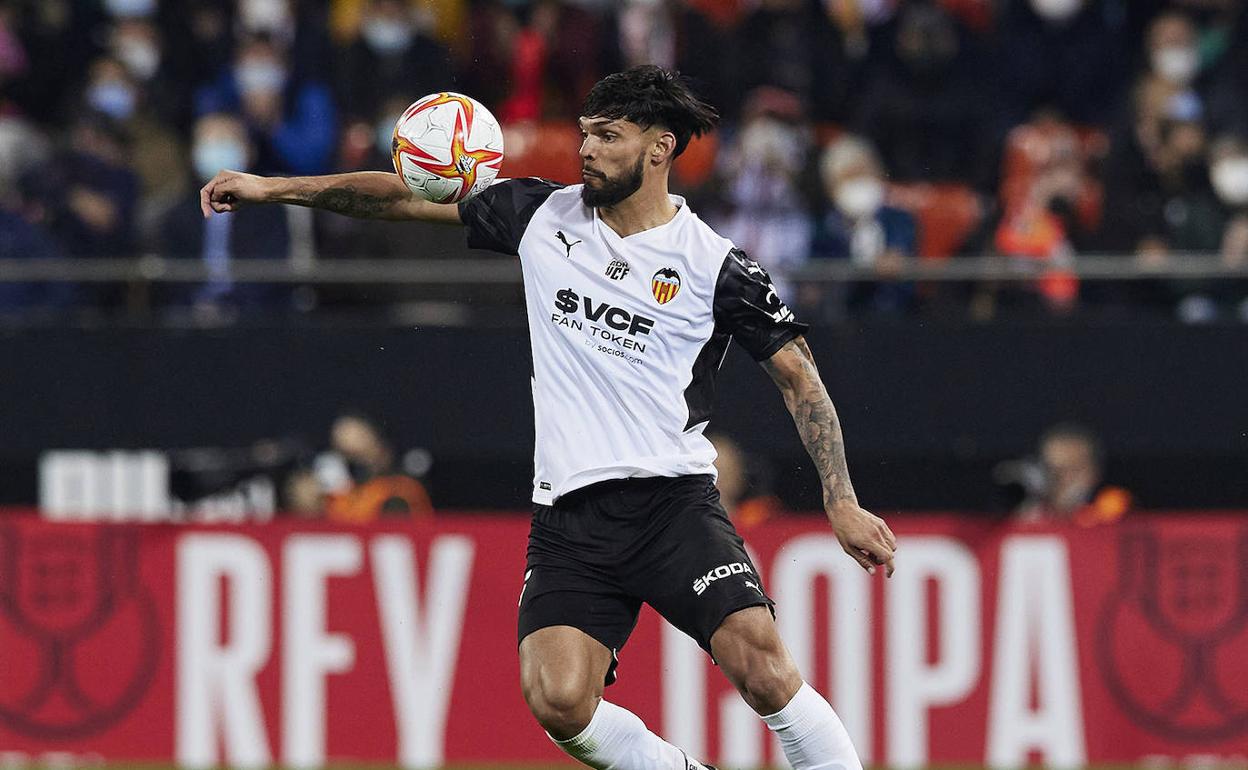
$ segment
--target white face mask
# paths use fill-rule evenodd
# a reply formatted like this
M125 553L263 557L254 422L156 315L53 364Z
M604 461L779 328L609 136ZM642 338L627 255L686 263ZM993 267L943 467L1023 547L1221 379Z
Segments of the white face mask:
M212 179L220 170L227 169L245 171L247 162L247 149L237 141L229 139L208 139L200 142L193 147L192 160L197 174L203 182Z
M377 18L371 18L362 25L361 33L365 43L377 53L384 55L402 52L409 47L413 35L411 25L389 19Z
M1182 46L1167 46L1154 51L1151 58L1152 67L1162 78L1176 85L1185 85L1191 82L1198 72L1200 64L1199 55L1195 48Z
M880 180L870 177L859 177L846 180L837 185L834 194L834 201L838 209L849 218L857 220L874 215L882 205L885 197L885 187Z
M1214 188L1220 199L1229 206L1236 207L1248 205L1248 155L1223 158L1216 162L1211 169L1211 180Z
M124 82L118 81L104 81L91 86L86 93L86 101L90 107L103 113L116 120L123 121L129 119L135 111L137 99L134 89Z
M144 81L148 80L156 74L160 64L160 50L155 46L145 41L121 42L116 48L116 56L133 76Z
M1035 13L1042 18L1052 21L1064 21L1074 16L1083 7L1083 0L1031 0L1031 5Z
M280 65L267 61L255 61L242 64L235 69L235 75L240 91L245 94L265 92L272 93L281 91L285 85L286 79L286 72Z
M114 18L134 18L151 16L156 10L156 0L105 0L105 8Z
M293 18L287 0L243 0L238 5L237 12L242 27L249 32L267 32L283 37L293 26Z

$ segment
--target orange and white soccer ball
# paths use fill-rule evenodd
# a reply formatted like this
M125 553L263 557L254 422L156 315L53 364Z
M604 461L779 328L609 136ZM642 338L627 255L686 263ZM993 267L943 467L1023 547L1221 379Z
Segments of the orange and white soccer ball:
M481 103L465 95L448 92L441 92L426 96L412 104L397 121L393 135L392 156L395 169L411 191L423 199L438 203L457 203L468 199L490 185L498 174L503 158L503 135L499 123Z

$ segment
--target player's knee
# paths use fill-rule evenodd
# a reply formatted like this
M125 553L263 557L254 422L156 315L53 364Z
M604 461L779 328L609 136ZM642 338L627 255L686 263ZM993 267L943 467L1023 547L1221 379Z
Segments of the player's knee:
M790 657L782 651L754 651L743 658L740 664L730 677L747 704L758 713L764 715L775 713L783 709L801 686L802 680L800 674Z
M712 640L712 647L718 664L749 705L758 713L765 715L777 712L784 707L801 686L801 675L771 623L749 621L743 616L725 624Z
M540 725L556 739L563 740L573 737L583 731L591 719L600 694L596 689L586 684L583 677L570 676L546 669L523 678L522 685L523 694L530 710Z

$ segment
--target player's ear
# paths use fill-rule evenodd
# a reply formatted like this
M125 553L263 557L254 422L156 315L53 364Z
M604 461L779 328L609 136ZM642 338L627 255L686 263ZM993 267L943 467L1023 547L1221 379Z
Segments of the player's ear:
M676 143L676 139L673 133L669 131L660 131L653 142L650 153L651 162L657 165L674 159L674 154Z

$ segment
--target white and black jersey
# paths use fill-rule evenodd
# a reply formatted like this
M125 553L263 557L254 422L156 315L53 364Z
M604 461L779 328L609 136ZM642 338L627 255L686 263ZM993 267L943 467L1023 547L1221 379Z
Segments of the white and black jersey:
M521 257L532 351L536 432L534 502L544 505L575 489L608 479L714 474L715 451L702 433L710 416L714 394L714 376L733 337L757 360L765 360L806 329L779 298L765 270L700 220L677 195L671 198L679 210L669 223L622 238L581 201L580 188L531 178L498 182L459 207L470 245Z

